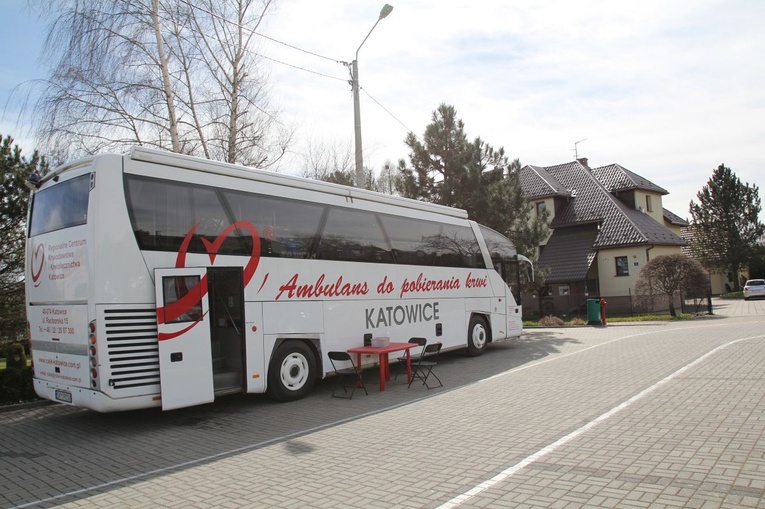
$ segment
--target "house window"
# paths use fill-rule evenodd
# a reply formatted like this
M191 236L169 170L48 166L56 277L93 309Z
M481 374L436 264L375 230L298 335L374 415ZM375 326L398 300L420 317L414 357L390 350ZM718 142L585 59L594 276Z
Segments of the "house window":
M536 211L537 217L542 217L546 209L546 205L545 202L537 202L536 205Z
M629 276L628 257L626 256L621 256L615 258L616 268L616 276Z
M646 203L646 210L647 212L651 212L653 211L652 202L652 196L650 195L646 195L645 199Z

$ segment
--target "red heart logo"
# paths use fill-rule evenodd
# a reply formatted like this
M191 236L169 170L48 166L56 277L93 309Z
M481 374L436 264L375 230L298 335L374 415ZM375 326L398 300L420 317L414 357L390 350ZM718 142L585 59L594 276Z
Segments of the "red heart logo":
M202 242L208 254L211 264L213 264L220 248L228 236L238 229L244 230L250 233L252 240L252 251L248 262L243 271L244 286L246 287L253 276L260 261L260 237L257 229L253 224L243 221L238 221L228 227L212 242L203 238ZM165 324L171 322L184 314L199 303L200 299L208 293L207 280L207 274L179 300L164 307L157 307L157 319L159 324ZM198 222L187 234L180 247L176 261L176 268L184 268L189 245L199 224ZM159 333L159 340L171 339L185 333L201 321L203 316L185 329L172 333Z
M40 278L42 274L45 262L45 253L44 244L40 244L34 251L32 256L31 271L31 276L35 287L39 287L42 282ZM38 270L34 270L36 266L40 266ZM39 257L39 265L37 261Z

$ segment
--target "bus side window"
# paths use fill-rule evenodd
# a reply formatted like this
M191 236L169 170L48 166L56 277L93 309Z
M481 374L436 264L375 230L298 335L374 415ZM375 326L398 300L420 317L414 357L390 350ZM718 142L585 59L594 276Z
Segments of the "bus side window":
M234 222L228 215L223 205L220 194L214 189L193 186L191 190L191 200L195 216L196 234L203 236L210 242L215 242ZM218 250L218 254L248 255L251 251L251 244L244 242L242 231L237 229L229 233L223 238ZM208 248L204 246L195 246L194 251L199 252L206 252Z
M441 266L448 266L474 268L485 268L482 255L480 257L480 248L477 240L472 230L468 227L445 224L443 227L442 232L438 241L438 252L439 256L436 259L436 265Z
M207 253L207 247L201 240L202 236L209 241L215 241L232 223L221 201L220 195L216 189L188 184L131 175L127 175L127 201L134 232L142 250L178 251L184 240L193 230L194 234L188 246L188 252L197 253ZM248 252L238 230L227 235L217 253L222 254L247 254Z
M381 214L379 218L392 247L395 258L395 262L399 264L433 266L437 249L426 240L439 234L441 225L434 222Z
M223 191L224 196L231 210L235 211L235 220L249 222L257 228L261 243L261 256L297 258L307 258L314 243L325 206L313 203L277 197L272 197L232 191Z
M330 209L325 226L322 232L316 257L322 259L381 263L393 263L393 257L387 242L374 213L335 207Z

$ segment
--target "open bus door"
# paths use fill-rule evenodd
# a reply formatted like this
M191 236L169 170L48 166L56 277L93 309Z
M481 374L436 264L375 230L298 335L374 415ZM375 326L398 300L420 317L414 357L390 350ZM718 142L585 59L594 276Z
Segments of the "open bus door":
M511 336L516 330L519 334L522 329L522 317L521 313L522 299L522 291L524 282L533 282L533 268L530 259L520 254L516 254L511 257L503 257L498 253L492 253L492 260L495 270L499 273L506 284L508 294L512 294L515 304L514 306L509 306L506 310L506 330Z
M522 293L523 283L534 282L533 266L530 259L522 255L518 254L510 258L503 258L498 255L491 256L495 268L511 291L517 305L522 305Z
M210 338L211 334L207 285L207 268L174 268L172 269L155 269L155 287L157 310L162 408L168 410L202 404L214 401L214 391L213 368Z
M517 288L513 290L518 294L517 300L518 304L521 304L521 297L524 283L534 283L534 274L533 265L530 259L522 255L518 254L516 256L517 261L516 266L517 273L516 276Z

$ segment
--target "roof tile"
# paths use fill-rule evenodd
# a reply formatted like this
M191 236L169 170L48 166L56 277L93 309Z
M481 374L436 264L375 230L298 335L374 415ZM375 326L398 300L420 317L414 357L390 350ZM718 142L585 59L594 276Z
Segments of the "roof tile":
M531 199L541 199L555 196L570 197L571 195L570 191L564 187L558 182L546 171L542 168L533 166L527 166L522 169L520 175L521 187L524 195Z
M689 226L689 222L665 208L662 209L664 219L671 224L678 226L685 227Z
M664 189L641 176L636 174L617 164L612 164L603 167L593 168L591 171L609 192L613 192L638 189L658 193L665 195L670 193Z
M599 233L595 224L570 228L563 228L554 230L550 238L542 251L538 265L549 269L546 279L546 283L562 283L584 280L597 252L593 248L594 242Z
M645 189L650 184L655 192L666 192L661 188L617 165L610 165L608 171L602 171L597 174L577 160L569 163L547 167L526 166L521 169L521 177L522 187L525 183L530 187L523 187L524 193L542 188L531 188L531 183L542 181L551 189L566 189L570 198L558 210L549 227L555 230L585 224L600 224L600 231L592 246L595 249L642 245L684 245L685 241L648 215L630 208L609 192L608 188L598 179L598 174L621 175L633 181L641 182L641 189ZM616 185L614 179L610 185Z

